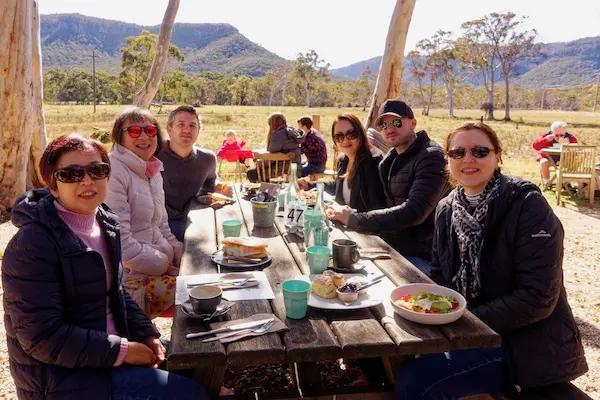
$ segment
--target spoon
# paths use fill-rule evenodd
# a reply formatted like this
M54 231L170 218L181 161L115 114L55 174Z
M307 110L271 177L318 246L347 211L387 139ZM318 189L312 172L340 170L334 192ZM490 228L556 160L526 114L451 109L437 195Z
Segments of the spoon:
M220 303L215 310L209 317L205 318L204 317L204 321L208 321L210 320L218 314L216 313L223 313L229 310L233 305L234 304L230 304Z

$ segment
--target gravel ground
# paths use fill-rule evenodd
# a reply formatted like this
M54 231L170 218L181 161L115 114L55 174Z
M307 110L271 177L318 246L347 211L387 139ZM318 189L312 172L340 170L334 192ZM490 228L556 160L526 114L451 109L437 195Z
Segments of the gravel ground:
M600 217L600 211L583 208L579 210L558 207L554 210L562 222L566 231L564 270L564 278L571 306L580 329L590 370L587 374L574 381L577 386L596 400L600 400ZM8 360L4 330L3 312L0 304L0 399L16 399L15 391L8 367ZM7 243L15 232L15 228L9 223L0 223L0 252L4 250ZM171 324L170 320L160 318L155 321L160 329L168 339ZM2 297L2 288L0 282L0 297Z

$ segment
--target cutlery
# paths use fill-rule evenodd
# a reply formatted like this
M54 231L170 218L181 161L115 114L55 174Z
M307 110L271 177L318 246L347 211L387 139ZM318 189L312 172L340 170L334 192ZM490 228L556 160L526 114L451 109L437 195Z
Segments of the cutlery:
M380 282L385 276L386 275L382 275L372 279L366 283L362 286L361 285L360 291L361 291Z
M227 284L237 285L241 286L249 282L256 282L257 280L256 278L252 278L248 277L249 278L242 278L222 280L209 281L207 282L191 283L187 284L187 287L190 288L198 286L208 285L212 285Z
M272 321L267 322L260 326L255 328L245 329L228 333L219 337L208 338L203 340L203 342L210 342L230 337L243 334L250 333L257 333L261 334L265 332L274 324L274 320L270 320Z
M232 308L234 304L232 303L233 304L226 305L222 307L219 305L211 315L206 318L204 318L204 321L208 321L212 319L217 313L221 313L219 314L222 315L227 312Z
M383 259L391 259L391 255L387 253L359 253L360 257L366 259L372 260Z
M358 249L359 253L371 254L376 253L383 253L388 254L389 252L388 250L381 248L367 248L363 249Z
M218 333L232 331L237 331L257 327L275 319L270 317L269 319L265 319L256 321L252 321L244 323L236 324L211 330L212 331L193 333L187 334L186 337L188 339L212 335Z

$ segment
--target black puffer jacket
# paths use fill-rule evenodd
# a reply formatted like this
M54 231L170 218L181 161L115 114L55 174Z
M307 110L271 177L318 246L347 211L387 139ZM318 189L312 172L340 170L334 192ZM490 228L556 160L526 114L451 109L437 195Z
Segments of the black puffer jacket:
M380 232L382 238L403 255L419 257L429 260L431 256L431 247L434 224L434 211L439 201L448 191L447 174L445 170L446 164L442 148L428 137L426 131L420 131L412 145L403 154L398 154L395 149L391 149L379 166L379 173L384 189L388 208L350 215L348 227L357 229Z
M117 358L120 348L120 336L106 334L106 279L105 268L101 255L89 249L68 227L58 215L53 203L55 199L46 188L26 192L17 202L12 212L12 221L19 229L7 246L2 263L2 281L4 292L4 307L10 368L20 399L110 399L110 370ZM140 341L149 336L160 336L153 324L124 291L121 285L121 262L119 224L116 216L101 207L98 213L99 222L104 231L113 264L117 268L108 296L116 327L120 335L134 341Z
M378 166L384 157L377 151L366 154L362 154L358 156L356 166L356 173L353 180L350 195L350 202L348 205L359 212L364 212L383 208L386 206L385 195L383 188L378 172ZM325 184L325 190L334 196L335 201L339 204L346 205L343 196L343 187L344 179L339 177L346 173L348 165L348 157L343 156L338 165L337 178L334 182L329 182Z
M562 265L564 232L560 222L537 187L531 183L516 177L502 175L499 196L491 202L485 223L483 245L480 262L481 291L477 299L469 307L476 316L501 335L511 384L525 389L574 379L588 371L578 329L568 304L564 286ZM451 227L451 206L456 194L454 190L449 196L440 202L436 211L431 277L441 285L455 288L451 280L459 268L459 254L455 235Z

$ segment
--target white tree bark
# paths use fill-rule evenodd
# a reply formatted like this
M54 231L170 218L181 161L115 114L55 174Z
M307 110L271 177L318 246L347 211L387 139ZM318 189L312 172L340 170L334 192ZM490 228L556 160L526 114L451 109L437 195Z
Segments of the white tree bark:
M161 26L157 42L156 49L152 64L147 78L144 84L134 96L134 104L139 107L148 108L157 92L165 69L168 56L172 30L179 6L181 0L169 0Z
M0 66L1 70L0 89L2 96L0 103L0 213L7 213L13 205L16 198L28 188L41 185L42 180L39 171L39 161L46 145L46 139L43 109L43 94L38 0L3 0L0 4Z
M376 85L366 123L366 128L372 127L376 119L380 107L385 100L397 98L400 88L402 76L405 45L409 27L416 0L396 0L396 4L389 27L384 53L381 64Z

